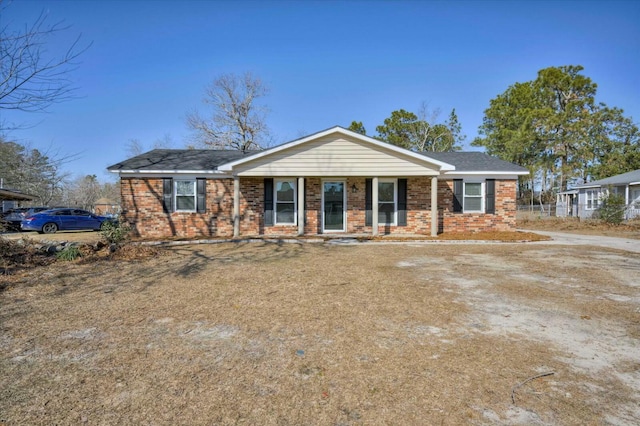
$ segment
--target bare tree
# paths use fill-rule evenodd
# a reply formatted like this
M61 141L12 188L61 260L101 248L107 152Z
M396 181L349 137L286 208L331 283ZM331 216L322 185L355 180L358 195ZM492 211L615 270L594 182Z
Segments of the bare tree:
M102 188L95 175L86 175L75 179L68 184L66 190L67 204L76 207L88 210L91 210L95 204L96 200L101 196Z
M161 138L156 139L154 143L153 144L153 149L169 149L173 147L174 146L174 142L173 138L170 133L165 133L163 137Z
M46 47L47 40L68 29L62 22L48 24L46 15L42 13L33 23L22 28L13 28L8 24L3 24L0 28L0 110L13 110L27 112L39 112L44 111L53 104L71 99L76 89L68 76L76 67L76 59L91 46L80 47L80 36L58 57L48 55ZM7 17L7 7L0 1L0 15ZM1 122L0 130L6 129Z
M131 157L134 157L142 154L147 150L146 146L143 142L136 138L133 138L128 140L125 146L126 153ZM166 133L162 138L157 138L153 144L151 149L169 149L174 147L174 142L173 138L170 133Z
M212 109L211 116L203 117L197 112L193 112L187 115L187 125L193 132L194 142L198 145L219 149L235 149L243 152L265 148L269 143L269 132L266 122L267 108L258 102L269 92L260 79L253 77L249 72L240 77L234 74L224 74L214 80L206 89L203 102Z
M125 149L126 149L127 154L131 157L135 157L141 154L145 151L143 143L138 139L134 139L132 138L127 141Z

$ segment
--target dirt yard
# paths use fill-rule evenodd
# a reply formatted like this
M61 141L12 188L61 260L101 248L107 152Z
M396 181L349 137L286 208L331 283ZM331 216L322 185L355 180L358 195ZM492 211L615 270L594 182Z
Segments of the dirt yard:
M551 246L543 243L509 244L356 245L318 244L229 243L171 247L151 258L137 262L115 261L73 262L36 268L11 277L0 299L0 424L333 424L527 424L635 425L640 421L640 255L596 248Z

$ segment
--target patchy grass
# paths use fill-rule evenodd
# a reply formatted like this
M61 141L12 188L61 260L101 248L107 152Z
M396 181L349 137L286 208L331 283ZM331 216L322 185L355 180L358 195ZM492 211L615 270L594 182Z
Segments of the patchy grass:
M7 278L12 282L0 296L0 422L28 424L371 424L632 424L640 422L640 356L632 347L640 318L638 311L640 256L590 248L512 244L486 245L370 245L282 244L261 242L184 246L160 249L142 260L137 256L93 262L82 260L35 268ZM552 370L553 374L518 385L535 376Z

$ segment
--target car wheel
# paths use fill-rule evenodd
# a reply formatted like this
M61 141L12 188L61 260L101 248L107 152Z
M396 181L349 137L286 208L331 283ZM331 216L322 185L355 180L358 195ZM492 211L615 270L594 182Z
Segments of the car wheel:
M42 228L42 232L46 234L51 234L57 232L58 228L58 226L54 223L46 223Z

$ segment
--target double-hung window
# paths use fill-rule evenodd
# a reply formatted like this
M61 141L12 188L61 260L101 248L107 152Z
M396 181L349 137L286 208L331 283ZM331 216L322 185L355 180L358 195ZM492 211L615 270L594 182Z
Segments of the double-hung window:
M294 180L275 180L274 185L275 197L274 195L275 207L275 224L296 224L296 189Z
M181 212L195 212L204 213L206 210L206 194L207 186L205 178L184 179L162 178L162 205L164 213Z
M396 180L379 180L378 185L378 224L395 225L396 223L397 201L397 189Z
M484 212L483 203L483 184L480 182L464 182L463 208L464 212Z
M192 212L196 210L196 180L175 180L175 201L176 211L188 211Z
M586 190L586 210L595 210L599 208L600 201L600 197L599 190Z
M462 179L453 179L453 212L462 213L471 213L496 214L496 190L497 184L495 179L486 179L481 181L475 180L466 181Z

